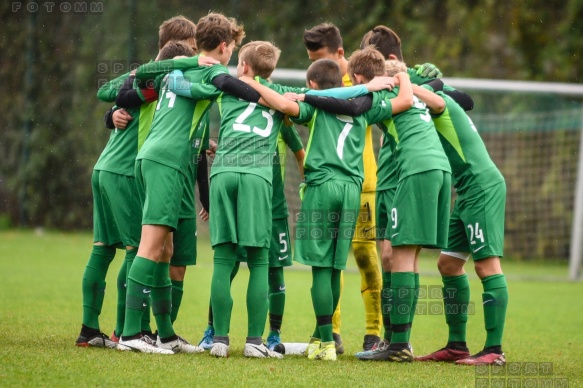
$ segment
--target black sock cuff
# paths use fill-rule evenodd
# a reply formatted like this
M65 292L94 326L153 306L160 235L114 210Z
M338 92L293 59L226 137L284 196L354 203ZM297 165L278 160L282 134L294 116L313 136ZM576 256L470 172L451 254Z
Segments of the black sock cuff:
M318 316L316 317L317 323L318 326L329 325L333 324L332 323L332 315L324 315L322 316Z
M404 324L392 324L392 326L391 327L393 332L398 333L405 332L409 331L411 327L411 323L408 323Z
M178 339L178 336L175 334L169 337L161 338L160 336L160 341L163 343L167 343Z

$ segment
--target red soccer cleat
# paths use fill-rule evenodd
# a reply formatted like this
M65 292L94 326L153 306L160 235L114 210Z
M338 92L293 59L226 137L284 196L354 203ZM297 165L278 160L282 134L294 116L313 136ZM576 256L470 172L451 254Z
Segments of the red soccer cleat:
M423 361L446 362L454 362L458 360L465 359L470 357L469 351L465 350L461 350L446 348L441 349L427 355L418 357L415 358L415 361Z

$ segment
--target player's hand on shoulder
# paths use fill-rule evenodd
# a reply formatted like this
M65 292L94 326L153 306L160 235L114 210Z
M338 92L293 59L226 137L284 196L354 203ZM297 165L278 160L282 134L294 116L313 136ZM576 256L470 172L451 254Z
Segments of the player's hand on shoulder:
M291 92L287 92L283 94L283 97L287 98L289 100L294 101L298 101L299 99L299 95L296 93Z
M442 72L434 65L430 63L425 63L421 65L418 64L414 66L415 71L416 69L416 74L424 78L441 78L442 76Z
M116 128L120 129L124 129L126 128L129 121L133 120L133 117L124 109L119 109L115 111L114 112L112 116L112 120Z
M381 76L376 76L369 82L365 85L370 93L371 92L383 90L383 89L392 90L395 85L395 80L393 77Z
M209 56L202 56L202 55L198 57L198 62L199 66L205 66L209 67L220 63L221 62ZM188 58L185 56L180 56L183 58Z

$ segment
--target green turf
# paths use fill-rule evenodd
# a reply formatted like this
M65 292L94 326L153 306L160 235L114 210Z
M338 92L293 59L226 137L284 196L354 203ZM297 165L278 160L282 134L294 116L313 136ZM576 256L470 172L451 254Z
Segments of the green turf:
M342 333L347 353L335 363L311 362L299 356L289 356L282 360L248 360L241 355L246 329L245 291L248 273L243 268L233 283L234 308L231 329L231 357L227 360L210 358L208 354L167 356L130 353L99 349L84 349L73 346L81 324L81 278L91 247L91 235L84 233L65 234L53 232L40 235L30 231L0 232L0 272L2 279L0 290L0 386L152 386L156 385L179 386L239 386L243 385L278 386L475 386L483 371L454 365L413 363L406 365L358 361L351 355L360 350L364 327L362 304L359 293L360 280L352 264L345 278L345 290L342 297ZM509 363L552 363L552 375L535 377L539 383L549 376L556 385L568 382L569 386L581 386L583 370L583 282L567 282L567 263L515 263L505 260L504 266L509 278L510 303L505 335L504 348ZM199 265L188 270L182 307L175 327L178 333L195 343L205 328L212 266L210 246L200 242ZM310 295L310 273L299 270L286 271L287 300L282 337L286 342L306 342L314 324ZM446 327L442 315L425 315L416 317L411 340L417 354L424 354L443 346L446 339ZM476 311L468 323L468 344L473 352L480 350L485 338L481 307L481 286L474 274L471 278L472 301L476 302ZM115 278L123 256L120 252L112 264L108 278L108 290L101 319L102 330L110 335L115 322ZM423 255L421 266L423 285L440 287L440 281L435 269L435 255L430 252ZM487 377L487 383L497 383L510 377ZM424 299L420 303L440 303L435 299ZM512 364L525 370L526 364Z

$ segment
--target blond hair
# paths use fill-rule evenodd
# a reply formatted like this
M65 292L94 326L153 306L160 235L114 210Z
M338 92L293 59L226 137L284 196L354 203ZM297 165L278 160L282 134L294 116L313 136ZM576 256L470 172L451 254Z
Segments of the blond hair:
M386 76L393 76L400 72L407 72L407 68L405 63L401 61L394 59L390 60L386 60L385 63L385 68Z
M265 41L253 41L242 46L239 52L239 60L247 63L255 74L256 75L266 79L270 77L276 66L281 53L281 50L272 43Z

